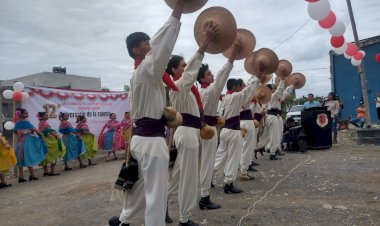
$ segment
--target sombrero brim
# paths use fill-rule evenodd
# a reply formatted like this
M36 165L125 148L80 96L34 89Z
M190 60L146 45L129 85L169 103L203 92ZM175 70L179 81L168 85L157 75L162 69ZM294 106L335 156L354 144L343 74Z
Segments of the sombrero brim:
M187 0L186 2L185 0L184 10L183 8L183 13L188 14L188 13L192 13L200 9L206 4L208 0ZM177 0L165 0L166 4L171 8L174 9L174 8L176 4Z
M247 72L251 74L271 74L275 72L278 67L279 63L279 60L276 54L271 50L267 48L262 48L252 53L247 57L244 65Z
M286 79L286 83L290 84L288 85L292 85L296 88L294 89L299 89L303 88L306 82L306 79L304 75L300 73L293 73Z
M240 60L245 58L249 56L254 49L256 45L256 41L255 37L251 31L244 29L239 28L241 29L237 29L237 33L236 38L240 38L241 42L241 49L240 49L235 57L235 60ZM223 51L223 55L228 58L232 55L232 46L225 51L224 53Z
M255 93L255 97L257 101L261 104L267 104L271 99L272 93L270 89L265 85L259 85Z
M279 64L277 70L276 68L275 74L279 77L285 78L289 76L292 72L292 64L287 60L283 59L279 61Z
M273 74L267 74L269 75L264 75L261 80L260 79L261 84L265 84L269 82L273 79Z
M200 45L203 40L203 36L202 31L204 26L207 21L212 21L217 24L219 30L217 34L212 41L208 45L206 49L206 53L215 54L221 53L227 50L232 44L236 36L237 31L237 27L235 19L230 11L222 7L212 7L203 11L198 17L195 23L194 28L194 33L197 44Z

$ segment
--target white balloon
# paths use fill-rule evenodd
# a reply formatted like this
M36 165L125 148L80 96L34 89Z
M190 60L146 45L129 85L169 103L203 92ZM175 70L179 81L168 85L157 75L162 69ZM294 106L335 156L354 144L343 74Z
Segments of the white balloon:
M26 92L22 92L22 100L25 100L29 98L29 94Z
M308 3L308 13L311 18L315 20L320 20L324 19L328 16L330 12L331 6L328 0L319 0L321 1L310 3Z
M334 52L338 55L342 55L341 54L345 53L345 52L347 49L347 43L344 43L341 47L337 48L333 48Z
M351 62L353 66L359 66L360 65L362 61L360 60L356 60L353 58L351 58Z
M338 20L337 20L335 24L329 29L330 34L333 36L341 36L345 33L346 29L346 28L343 22L342 22Z
M14 91L21 91L19 92L23 91L24 87L24 84L21 82L17 82L13 84L13 87Z
M13 95L14 91L10 90L4 90L3 93L4 98L8 99L12 99L13 97Z
M352 59L353 57L346 54L348 53L344 52L344 57L347 59Z
M12 130L14 128L15 124L15 123L11 121L7 121L4 125L4 128L8 130Z

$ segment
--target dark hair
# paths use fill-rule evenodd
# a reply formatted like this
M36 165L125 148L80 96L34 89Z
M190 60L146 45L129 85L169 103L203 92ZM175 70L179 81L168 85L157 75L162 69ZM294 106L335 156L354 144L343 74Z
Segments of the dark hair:
M37 115L38 120L42 120L42 117L47 113L45 112L38 112Z
M27 112L27 110L23 108L16 108L15 112L15 116L18 118L21 118L21 116L23 113Z
M314 97L315 96L311 93L309 93L308 96L310 96Z
M111 120L112 115L115 114L116 117L116 114L115 113L110 113L109 117Z
M208 64L202 64L201 67L198 72L197 80L201 85L202 83L201 78L202 80L205 76L206 71L210 68L209 67Z
M140 47L139 46L142 41L146 41L151 39L150 38L146 33L140 32L135 32L131 34L126 38L126 43L128 52L131 58L135 59L135 55L133 51L133 47L134 48Z
M60 121L63 121L63 116L67 113L61 112L60 111L58 118Z
M228 91L232 90L233 87L238 85L238 81L235 79L232 78L227 81L227 85L225 86L227 86L227 90L230 90Z
M333 92L331 92L327 95L331 95L333 100L336 100L336 94Z
M291 122L295 122L294 118L293 117L289 117L286 121L286 122L291 123Z
M237 82L239 86L242 86L244 82L243 79L239 78L238 80L237 78Z
M274 85L272 84L266 84L267 87L272 90L273 88L274 90Z
M86 118L85 115L78 115L77 118L76 123L78 123L82 121Z
M174 72L173 74L172 68L178 68L179 65L182 60L184 60L184 57L177 55L172 55L169 61L167 66L166 71L169 75L174 76Z

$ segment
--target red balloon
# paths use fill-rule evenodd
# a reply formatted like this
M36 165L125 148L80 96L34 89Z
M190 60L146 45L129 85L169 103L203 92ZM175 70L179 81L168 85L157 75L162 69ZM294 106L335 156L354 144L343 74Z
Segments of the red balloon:
M376 59L377 62L380 62L380 53L378 54L377 54L375 59Z
M338 48L342 46L345 42L345 40L344 36L332 36L330 40L331 45L336 48Z
M362 60L364 58L364 54L362 52L359 51L352 57L356 60Z
M332 11L330 11L329 15L325 18L324 19L319 21L319 24L322 28L327 29L331 28L336 22L337 19L335 13Z
M346 54L353 57L358 51L358 48L355 44L351 43L347 43L347 47Z
M22 93L18 91L17 91L13 93L13 99L16 101L21 101L22 99Z
M304 0L311 3L318 2L320 0Z

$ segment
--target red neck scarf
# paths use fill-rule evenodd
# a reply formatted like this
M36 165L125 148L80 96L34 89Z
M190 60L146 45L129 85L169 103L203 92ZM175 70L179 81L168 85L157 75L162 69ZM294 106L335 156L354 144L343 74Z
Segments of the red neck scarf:
M229 94L233 94L235 92L231 90L227 90L226 95Z
M211 84L202 83L201 86L202 89L204 89L210 86Z
M164 72L162 79L165 85L170 88L170 89L175 91L179 91L172 79L171 79L169 74L166 72ZM134 69L138 69L137 68L141 63L144 60L142 59L135 59L134 64Z
M202 112L203 112L203 105L201 99L200 94L196 86L194 84L191 89L192 92L195 96L199 110ZM173 80L176 81L182 77L179 76L173 76Z

